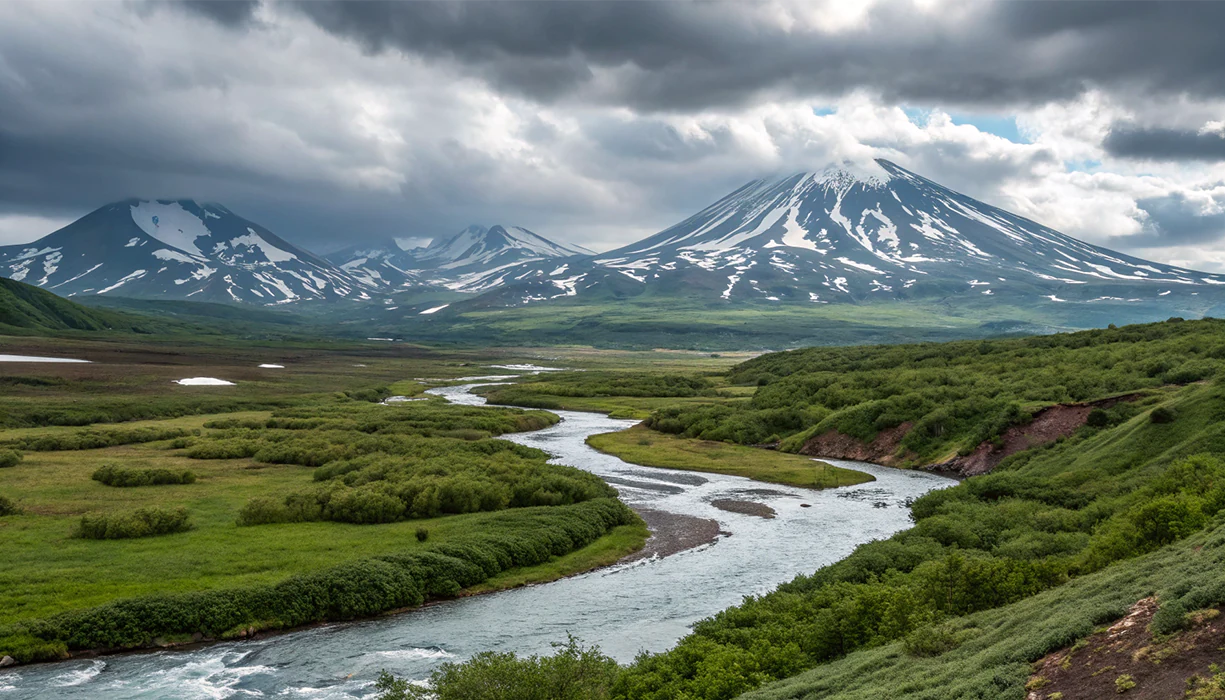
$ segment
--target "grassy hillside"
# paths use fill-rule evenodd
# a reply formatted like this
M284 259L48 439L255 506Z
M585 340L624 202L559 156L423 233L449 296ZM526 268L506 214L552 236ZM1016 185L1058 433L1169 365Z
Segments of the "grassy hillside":
M157 326L156 322L128 314L86 307L33 286L6 278L0 278L0 332L10 333L73 330L95 331L104 330L139 332L148 332Z
M689 406L657 411L648 424L657 430L693 437L750 444L781 441L783 450L798 452L809 438L833 431L867 443L883 431L906 426L898 448L899 462L913 464L940 462L998 438L1012 425L1025 425L1039 408L1059 403L1078 402L1194 382L1217 376L1225 367L1225 320L1178 321L1019 339L849 348L815 348L765 355L736 366L727 376L729 384L758 386L752 398L722 406Z

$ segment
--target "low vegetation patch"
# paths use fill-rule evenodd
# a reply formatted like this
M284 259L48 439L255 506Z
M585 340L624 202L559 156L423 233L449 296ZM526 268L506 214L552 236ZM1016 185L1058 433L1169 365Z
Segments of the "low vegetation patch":
M0 449L0 468L14 467L22 462L23 457L21 453L15 450L9 449Z
M185 508L165 509L157 507L149 507L127 512L86 514L82 516L74 535L86 539L127 539L149 537L183 532L190 529L189 514Z
M196 474L189 470L174 471L167 469L143 469L125 468L110 464L101 467L92 474L91 479L108 486L119 487L136 487L143 486L193 484L196 480Z
M683 438L649 430L644 427L636 427L625 431L595 435L588 438L587 443L596 449L616 456L626 461L645 466L727 474L768 482L808 488L827 488L850 485L872 481L873 477L862 472L840 468L802 456L718 442Z

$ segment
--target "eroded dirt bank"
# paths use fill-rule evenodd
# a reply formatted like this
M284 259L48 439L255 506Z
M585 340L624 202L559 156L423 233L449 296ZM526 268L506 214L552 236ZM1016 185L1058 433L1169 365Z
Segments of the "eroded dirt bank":
M1009 427L997 442L982 442L972 453L943 462L920 466L926 469L964 477L988 473L1009 455L1071 435L1085 423L1090 412L1096 408L1108 408L1120 402L1135 400L1139 394L1130 394L1092 402L1054 405L1037 411L1028 424ZM893 428L881 431L873 441L866 443L850 436L832 430L812 438L800 449L801 454L818 458L844 459L872 462L889 466L898 466L913 459L913 455L898 455L901 441L913 426L913 422L905 422Z

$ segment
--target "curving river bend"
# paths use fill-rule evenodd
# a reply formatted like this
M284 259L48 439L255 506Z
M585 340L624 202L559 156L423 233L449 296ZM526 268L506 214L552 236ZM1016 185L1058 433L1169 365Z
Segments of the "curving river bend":
M908 501L929 491L956 483L943 477L855 462L827 461L873 474L876 482L816 492L719 475L639 467L593 450L584 443L588 435L628 428L636 422L591 413L556 411L564 420L551 428L503 438L547 450L560 462L586 469L610 481L629 505L713 519L728 533L715 543L668 557L619 565L546 584L440 603L401 615L362 622L327 625L257 640L223 643L192 650L139 653L32 666L0 674L0 698L302 698L340 699L373 697L372 682L382 668L411 678L424 678L436 665L486 650L543 653L569 633L625 662L640 652L669 649L698 620L737 603L744 595L765 593L781 583L847 556L860 543L886 537L909 526ZM778 514L771 520L714 509L709 502L723 497L769 504ZM478 405L485 399L469 392L477 383L430 390L455 402Z

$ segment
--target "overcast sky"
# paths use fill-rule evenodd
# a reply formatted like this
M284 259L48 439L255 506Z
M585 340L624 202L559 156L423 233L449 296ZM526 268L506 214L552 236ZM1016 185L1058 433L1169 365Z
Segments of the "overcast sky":
M1225 3L1063 2L988 3L979 0L707 2L241 2L132 2L0 2L0 244L31 241L108 202L129 197L216 200L294 242L325 252L357 242L394 236L429 238L475 223L520 225L557 240L605 250L666 228L753 177L883 157L958 190L1092 242L1159 261L1225 271Z

